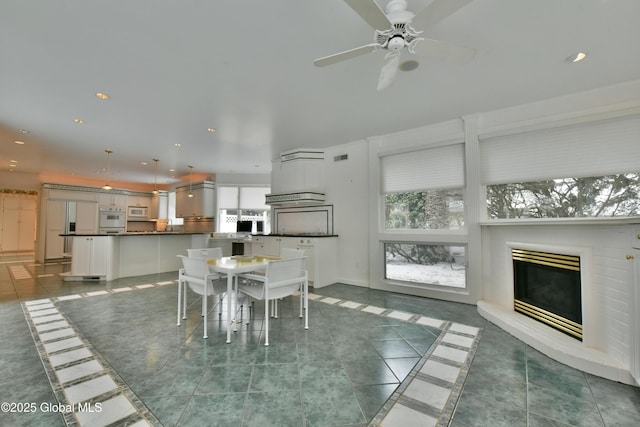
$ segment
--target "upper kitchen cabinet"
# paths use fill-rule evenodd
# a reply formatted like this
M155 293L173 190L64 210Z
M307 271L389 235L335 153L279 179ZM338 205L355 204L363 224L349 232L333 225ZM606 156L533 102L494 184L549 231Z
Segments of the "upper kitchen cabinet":
M127 206L136 207L142 207L149 208L152 202L151 199L151 195L147 194L137 193L130 193L127 197Z
M98 193L98 201L100 206L111 207L117 207L121 208L126 209L127 205L127 195L122 193L110 192L106 192L102 193Z
M272 173L271 190L273 194L284 193L292 193L309 192L324 193L325 189L324 182L324 151L315 149L299 149L290 151L281 154L279 159L275 160L273 164Z
M216 206L215 183L208 181L199 182L176 188L176 217L183 218L197 217L212 218L215 216Z

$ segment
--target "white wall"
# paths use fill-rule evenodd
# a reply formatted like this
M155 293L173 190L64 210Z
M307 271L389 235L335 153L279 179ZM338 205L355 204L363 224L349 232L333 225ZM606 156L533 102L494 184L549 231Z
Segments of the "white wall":
M326 190L326 202L334 206L334 232L340 236L338 240L339 264L338 269L340 281L344 283L368 287L369 283L369 223L371 216L369 209L368 186L368 145L366 141L361 141L330 148L325 151L325 168L324 173ZM348 160L334 161L334 156L347 154Z
M40 191L40 178L38 174L16 172L0 171L0 188L10 189L25 190Z

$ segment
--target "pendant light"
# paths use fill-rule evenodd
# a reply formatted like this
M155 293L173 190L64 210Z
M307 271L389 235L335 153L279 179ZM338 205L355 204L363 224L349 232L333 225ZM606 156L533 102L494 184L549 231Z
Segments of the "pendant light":
M188 166L190 169L190 181L188 197L191 198L195 197L194 196L192 192L192 177L193 167L192 165L188 165Z
M159 193L157 189L157 179L158 163L159 159L155 158L151 159L155 162L154 181L154 190L151 192L155 195L157 195Z
M107 190L111 190L112 188L109 183L110 179L110 156L113 151L109 149L104 150L107 154L106 165L106 169L107 177L106 182L102 189Z

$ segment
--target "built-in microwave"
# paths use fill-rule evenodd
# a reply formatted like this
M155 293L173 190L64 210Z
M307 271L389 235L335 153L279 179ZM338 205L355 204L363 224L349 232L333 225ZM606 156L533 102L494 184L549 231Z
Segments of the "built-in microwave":
M136 221L147 220L149 219L148 214L148 208L146 207L135 207L132 206L128 207L128 213L127 220L130 221Z

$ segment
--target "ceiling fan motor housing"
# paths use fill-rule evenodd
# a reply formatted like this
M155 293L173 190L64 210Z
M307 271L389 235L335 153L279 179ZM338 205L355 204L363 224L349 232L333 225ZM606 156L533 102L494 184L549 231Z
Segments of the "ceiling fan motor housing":
M413 29L409 24L415 16L415 14L406 10L407 4L405 0L393 0L388 3L386 10L386 17L393 26L388 30L376 30L374 40L384 48L395 53L400 53L406 47L412 47L413 43L421 32Z

